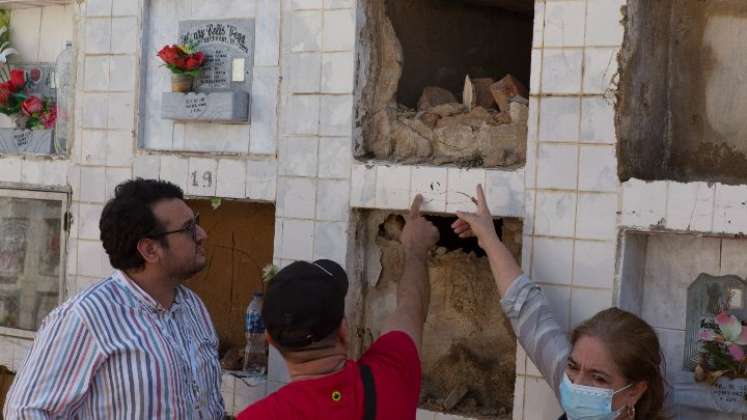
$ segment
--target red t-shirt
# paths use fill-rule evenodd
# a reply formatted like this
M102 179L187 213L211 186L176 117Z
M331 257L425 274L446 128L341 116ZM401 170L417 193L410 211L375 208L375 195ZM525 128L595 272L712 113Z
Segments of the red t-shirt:
M277 420L317 419L324 420L355 420L363 418L363 385L358 365L360 363L367 365L372 371L376 390L377 411L377 419L396 420L414 420L420 391L421 373L420 360L413 341L405 332L395 331L381 336L358 361L348 360L342 371L321 378L291 382L276 392L248 407L238 415L238 420L272 419ZM339 391L340 398L334 402L332 394Z

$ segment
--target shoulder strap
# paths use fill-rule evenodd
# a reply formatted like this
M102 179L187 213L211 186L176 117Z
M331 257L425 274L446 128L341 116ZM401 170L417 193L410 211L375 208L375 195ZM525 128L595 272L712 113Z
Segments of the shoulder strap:
M366 365L358 363L364 389L364 420L376 420L376 393L373 375L370 368Z

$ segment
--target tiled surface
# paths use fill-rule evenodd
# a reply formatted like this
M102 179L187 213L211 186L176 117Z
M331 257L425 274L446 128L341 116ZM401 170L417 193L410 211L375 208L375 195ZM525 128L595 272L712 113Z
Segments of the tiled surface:
M413 167L352 162L355 2L348 0L260 0L242 3L237 10L258 16L251 126L233 127L175 125L137 134L135 101L140 57L139 36L129 28L143 19L138 1L91 0L85 3L78 42L81 48L76 141L69 162L3 157L0 166L0 181L71 187L76 221L71 230L68 267L71 289L79 289L111 270L97 237L97 223L92 223L116 182L128 176L169 179L191 194L277 202L275 261L284 265L295 259L330 258L344 264L347 260L350 211L352 207L405 210L416 193L424 193L426 211L445 212L474 208L469 198L478 182L484 184L493 215L524 218L523 268L541 282L565 329L612 303L619 227L726 233L747 232L747 217L743 207L744 187L715 184L629 181L621 185L617 178L616 137L610 91L614 86L622 34L620 0L536 0L532 63L528 153L526 167L510 171L423 166ZM559 411L553 394L530 363L518 363L514 419L557 418ZM235 409L282 385L287 379L278 373L258 392L228 379L222 386L229 407ZM138 152L133 142L145 134L161 147L211 147L209 151L232 151L239 155L225 156ZM35 58L48 54L49 47L37 47L39 32L17 38ZM143 94L157 97L169 81L161 70L151 72L158 89L150 88ZM738 249L723 255L742 276L747 268L739 266ZM32 10L20 12L17 22L31 22L42 17ZM218 17L222 10L195 5L190 11ZM211 173L213 182L195 184L192 172ZM432 420L446 417L421 410L417 417ZM0 358L17 360L16 352L0 351ZM175 29L170 22L158 30L169 36ZM176 7L157 0L154 7ZM521 350L516 359L526 360Z

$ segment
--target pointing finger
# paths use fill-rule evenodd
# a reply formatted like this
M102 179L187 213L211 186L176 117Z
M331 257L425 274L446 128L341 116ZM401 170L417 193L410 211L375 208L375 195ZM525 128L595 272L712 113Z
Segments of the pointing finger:
M421 194L417 194L414 199L412 203L411 207L409 211L409 219L412 220L417 218L420 217L420 208L422 204L423 200L423 196Z

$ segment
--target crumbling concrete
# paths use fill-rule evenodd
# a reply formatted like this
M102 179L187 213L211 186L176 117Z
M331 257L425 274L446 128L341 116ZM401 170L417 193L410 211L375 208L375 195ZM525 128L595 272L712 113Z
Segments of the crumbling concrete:
M747 3L741 0L676 0L665 2L630 0L626 10L626 36L620 58L622 71L619 85L616 123L619 141L619 174L622 181L634 177L646 180L665 179L681 181L715 181L740 185L747 180L747 120L743 116L747 111L747 85L743 82L747 60L747 55L736 53L742 49L741 41L747 34Z
M496 417L510 414L513 401L516 341L509 324L502 312L499 303L499 296L486 259L471 253L439 247L432 255L428 263L431 286L431 301L428 318L425 325L422 351L423 383L421 406L429 409L471 415ZM399 238L404 221L402 216L379 211L365 213L357 234L365 253L365 267L360 281L364 284L351 287L351 291L364 295L355 307L362 313L347 316L357 336L356 348L359 355L379 334L384 321L396 306L396 289L402 273L404 254ZM520 259L521 241L521 222L511 220L503 223L502 236L509 247Z
M492 7L446 4L436 7L430 1L410 0L393 2L368 0L360 3L359 18L361 22L356 98L357 102L355 156L409 164L428 163L465 166L508 167L520 165L525 159L527 124L527 98L518 98L499 110L490 88L496 80L510 73L519 76L515 81L528 79L531 42L531 15L519 14ZM464 107L455 98L461 97L465 75L474 76L476 108ZM479 53L464 46L471 43L479 47ZM434 33L439 33L437 43L429 39ZM414 13L423 19L407 20Z

